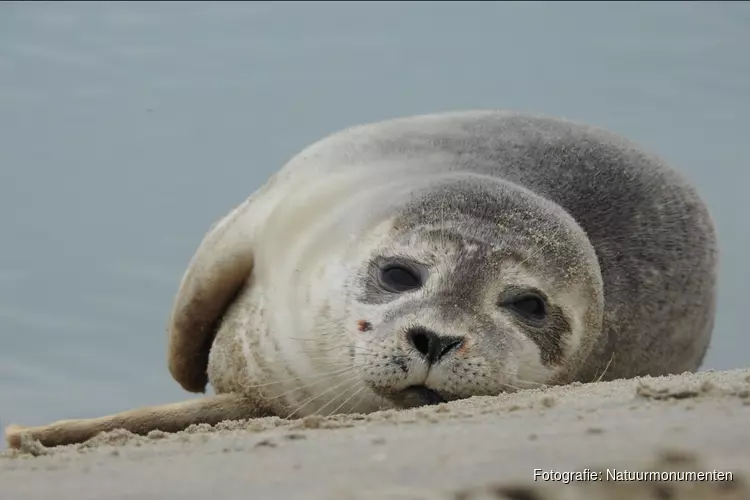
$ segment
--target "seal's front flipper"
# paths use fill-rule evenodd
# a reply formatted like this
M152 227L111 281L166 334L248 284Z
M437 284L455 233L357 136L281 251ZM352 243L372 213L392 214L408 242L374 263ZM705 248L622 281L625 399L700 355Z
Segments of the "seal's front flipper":
M207 369L210 349L220 322L225 312L250 277L253 266L252 241L252 217L250 213L251 197L212 227L204 238L192 259L183 277L175 299L168 329L168 368L174 379L185 389L191 392L204 392L208 381Z
M46 447L50 447L84 442L102 432L124 429L135 434L144 435L154 430L160 430L166 432L178 432L194 424L206 423L212 425L228 420L237 420L265 416L259 413L257 405L237 394L224 394L176 403L135 409L112 415L91 419L67 420L58 421L48 425L35 427L25 427L14 425L8 426L5 431L7 443L10 448L19 449L25 435Z

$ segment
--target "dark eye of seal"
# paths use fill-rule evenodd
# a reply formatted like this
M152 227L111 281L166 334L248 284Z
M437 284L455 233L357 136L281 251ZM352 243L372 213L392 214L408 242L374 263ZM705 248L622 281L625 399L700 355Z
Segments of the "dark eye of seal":
M390 291L399 293L416 289L422 287L422 281L420 276L413 270L401 264L391 264L382 268L380 272L380 281L383 286Z
M532 294L526 294L517 297L507 302L503 305L513 310L517 313L526 318L537 320L543 320L547 315L546 305L543 299L536 295Z

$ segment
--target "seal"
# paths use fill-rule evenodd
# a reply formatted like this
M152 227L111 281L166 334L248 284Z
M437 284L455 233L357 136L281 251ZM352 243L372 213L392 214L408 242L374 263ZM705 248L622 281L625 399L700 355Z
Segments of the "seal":
M8 429L9 444L18 446L24 433L49 445L82 441L105 429L124 428L141 434L154 429L178 430L191 424L272 415L289 418L416 406L549 385L694 371L700 367L711 338L714 318L718 251L712 218L694 187L663 160L622 137L596 127L552 117L507 111L467 111L415 116L357 126L329 136L298 153L260 189L210 229L191 260L177 292L169 324L169 372L185 390L202 393L210 382L217 395L174 405L159 406L91 420L62 421L45 427Z

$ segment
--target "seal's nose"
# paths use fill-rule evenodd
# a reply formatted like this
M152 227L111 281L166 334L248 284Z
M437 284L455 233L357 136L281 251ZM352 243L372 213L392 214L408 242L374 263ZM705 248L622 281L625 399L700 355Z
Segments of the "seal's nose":
M462 337L450 336L441 336L431 330L420 327L415 327L409 329L406 333L409 343L418 351L422 354L429 365L435 364L451 351L460 346L464 339Z

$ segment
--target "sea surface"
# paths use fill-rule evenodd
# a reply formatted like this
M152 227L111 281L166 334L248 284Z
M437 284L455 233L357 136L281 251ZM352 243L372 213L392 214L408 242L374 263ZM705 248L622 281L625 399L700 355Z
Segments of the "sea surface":
M42 424L61 418L88 417L191 397L172 380L166 368L166 320L182 273L208 227L257 188L290 157L311 142L346 126L404 115L472 108L507 108L556 115L601 126L630 137L670 161L696 184L715 217L721 248L720 290L714 340L704 368L719 370L750 364L749 298L750 263L750 3L746 2L417 2L81 2L1 2L0 7L0 423Z

